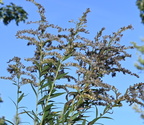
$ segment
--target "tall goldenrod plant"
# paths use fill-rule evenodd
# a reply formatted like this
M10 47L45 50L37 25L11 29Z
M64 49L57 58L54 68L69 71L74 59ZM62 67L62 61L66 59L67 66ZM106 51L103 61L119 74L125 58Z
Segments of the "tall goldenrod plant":
M33 65L25 67L25 72L20 73L20 75L26 74L28 76L24 77L18 77L20 84L30 84L36 98L35 106L35 110L27 110L23 109L23 112L19 113L16 118L19 121L18 117L21 113L25 113L33 119L34 125L72 125L76 124L87 125L92 125L96 123L99 119L104 118L110 119L110 117L105 117L106 114L110 113L111 109L115 107L122 106L122 101L125 101L131 104L135 103L143 105L143 103L138 100L143 96L139 96L140 92L134 94L134 91L139 91L138 88L144 85L143 83L139 83L129 87L125 93L121 94L115 86L103 82L102 79L105 75L111 75L112 77L116 76L116 72L121 72L124 74L129 74L137 77L139 76L126 69L121 66L120 61L125 60L126 57L131 57L131 55L126 52L127 49L131 49L133 47L125 47L124 45L120 45L119 42L122 36L123 36L122 32L128 29L132 29L132 26L123 27L119 30L111 35L107 35L103 36L102 34L105 29L103 28L97 33L93 40L86 38L82 35L90 33L85 29L87 21L87 14L91 11L88 8L79 19L77 22L69 21L75 24L75 27L71 28L62 28L54 24L50 24L47 20L45 16L45 10L43 6L33 0L28 0L35 4L38 8L41 19L38 21L33 22L29 22L29 24L38 24L38 27L35 29L23 30L17 32L16 37L22 39L27 40L27 46L35 46L34 56L26 59L24 59ZM89 119L88 111L93 108L95 108L95 116L93 119ZM62 99L60 98L65 97L65 100L62 100L61 108L57 108L58 104L57 98ZM15 71L15 67L11 67L12 72L10 72L12 75L9 79L12 79L13 73L17 76L19 72L13 72L13 70ZM58 30L56 35L47 31L52 28ZM18 92L18 100L22 100L24 96L24 93L20 94L20 96ZM103 106L105 108L101 114L98 110L99 106ZM13 57L12 61L15 61L16 59L21 60L17 57ZM63 83L62 79L66 79L67 83ZM17 67L19 71L21 67ZM76 69L72 71L68 69ZM7 77L3 77L1 78L7 79ZM17 121L17 125L20 124Z

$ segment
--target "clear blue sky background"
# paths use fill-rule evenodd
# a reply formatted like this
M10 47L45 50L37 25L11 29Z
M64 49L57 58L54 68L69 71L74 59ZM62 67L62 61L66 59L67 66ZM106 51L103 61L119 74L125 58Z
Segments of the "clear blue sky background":
M91 38L95 36L95 34L103 27L107 28L105 29L104 34L108 35L117 30L121 27L126 26L130 24L134 27L134 30L129 30L124 33L124 37L122 38L121 43L127 46L133 41L138 43L142 45L140 39L144 37L144 25L141 24L141 20L139 16L139 11L135 4L136 0L76 0L36 0L46 7L46 16L50 23L58 24L63 27L69 27L72 25L67 22L72 19L77 20L87 8L91 8L91 13L89 13L88 18L88 25L87 23L88 28L91 33L89 37ZM22 58L29 57L33 55L33 47L26 47L26 41L14 38L17 31L23 29L29 28L32 26L21 23L17 27L14 22L10 23L8 26L4 26L2 22L0 22L0 30L1 28L0 36L1 40L0 41L0 60L1 58L0 65L0 76L5 76L9 75L6 70L7 66L6 62L14 56L18 56ZM139 79L135 77L128 75L119 74L114 78L104 77L104 81L110 84L112 84L119 88L120 92L124 92L128 86L144 81L143 74L141 73L133 66L137 59L136 50L131 50L128 52L132 54L132 58L127 59L125 62L122 62L123 66L140 75ZM143 125L143 120L139 116L128 104L124 103L124 106L121 108L115 108L113 111L115 112L110 116L115 120L109 120L103 119L99 121L105 125ZM4 102L0 104L0 116L6 116L7 119L12 120L15 111L14 106L9 97L15 100L16 96L16 88L8 81L0 80L0 92ZM32 4L23 0L14 0L13 2L25 8L25 9L29 14L29 21L31 20L35 21L38 20L38 15L36 7ZM28 92L29 94L23 102L22 104L32 107L32 95L28 91L30 90L29 86L23 86L23 90ZM27 121L28 117L24 116L22 119L23 121ZM8 4L12 0L5 0L4 2ZM92 112L91 115L95 115Z

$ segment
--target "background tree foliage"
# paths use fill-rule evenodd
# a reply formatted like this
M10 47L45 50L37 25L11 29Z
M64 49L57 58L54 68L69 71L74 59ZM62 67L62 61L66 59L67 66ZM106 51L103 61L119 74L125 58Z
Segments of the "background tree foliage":
M3 22L6 26L7 25L13 20L15 20L17 26L19 23L19 22L23 22L21 21L25 22L25 21L28 17L28 13L21 7L14 4L15 3L11 3L8 5L4 6L4 3L0 2L2 3L0 3L2 7L0 7L0 18Z
M140 16L143 24L144 22L144 0L137 0L136 3L137 6L140 11Z
M137 51L141 53L142 54L138 57L138 61L139 62L135 63L135 66L138 70L143 71L144 69L144 58L142 57L144 53L144 45L139 46L139 44L138 46L136 42L132 42L133 46L137 49ZM143 25L144 23L144 0L137 0L136 3L137 6L140 11L140 15ZM144 113L143 106L139 106L135 104L134 107L133 107L136 112L140 113L142 119L143 118L144 120ZM144 92L142 92L143 96L144 94ZM141 99L144 101L144 98ZM144 87L143 90L144 91ZM143 40L142 41L143 43Z
M144 69L144 58L142 57L144 53L144 45L138 46L140 45L138 45L134 42L132 42L133 46L137 49L137 51L141 53L141 54L138 58L138 60L136 64L135 62L135 66L138 70L143 71ZM143 106L139 106L136 104L135 103L134 107L133 107L136 112L140 113L142 119L143 118L144 120L144 112L143 108L144 110ZM144 95L144 86L142 89L142 95ZM144 101L144 97L143 96L142 101Z

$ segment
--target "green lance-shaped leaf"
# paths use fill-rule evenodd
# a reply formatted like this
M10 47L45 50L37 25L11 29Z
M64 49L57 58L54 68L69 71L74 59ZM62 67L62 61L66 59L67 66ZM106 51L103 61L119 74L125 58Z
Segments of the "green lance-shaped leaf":
M72 100L71 100L66 103L65 104L63 110L60 115L60 119L58 119L62 122L60 123L64 123L67 119L68 122L69 115L71 112L70 111L71 105L70 107Z
M68 59L68 58L72 56L73 53L69 53L71 54L66 55L63 60L64 61Z
M37 69L39 69L40 65L37 61L34 60L33 62L36 66Z
M68 102L64 104L64 106L63 110L60 115L60 119L59 119L63 124L66 118L67 119L68 114L69 116L68 110L69 112L70 105L72 100L70 100L70 103ZM66 113L67 113L67 114L66 115Z
M43 121L42 121L44 125L44 121L46 120L50 122L51 121L54 114L53 115L51 111L53 106L54 106L52 102L51 104L47 105L44 109L43 111L44 111L43 117Z
M28 107L22 106L20 107L17 108L19 109L23 109ZM22 112L18 113L21 114L21 113Z
M99 114L98 110L97 105L96 108L96 119L98 116L98 112Z
M65 76L69 73L62 73L64 74L59 74L57 77L57 79L65 78L63 77Z
M94 123L99 125L103 125L105 124L99 123Z
M32 112L31 112L33 116L34 116L37 121L39 121L40 120L36 113L32 110Z
M44 108L44 112L47 112L51 110L52 106L54 106L53 103L48 105Z
M32 89L34 92L37 97L37 93L35 89L33 84L30 84L32 88Z
M70 107L70 104L67 103L69 102L65 103L63 113L64 114L67 112Z
M92 125L96 123L96 121L97 121L102 118L111 119L113 118L103 116L104 114L105 116L106 112L107 114L110 108L109 104L108 106L106 106L102 114L100 114L99 118L98 115L98 108L96 106L96 118L95 118L91 121L90 121L88 125ZM102 123L97 123L100 124Z
M77 121L78 119L76 119L81 114L81 112L78 112L74 114L70 119L71 121ZM76 120L75 120L76 119Z
M45 79L40 82L40 86L42 86L38 89L41 90L46 87L49 87L47 88L51 89L53 82L51 79L52 78L47 78L47 80L46 80ZM44 85L45 80L46 81L46 83Z
M50 95L46 95L44 96L38 101L38 105L41 104L43 104L43 101L47 99L49 96Z
M51 66L45 65L42 69L41 74L40 72L40 77L46 74L48 71L50 67Z
M101 117L99 118L111 119L113 120L113 118L109 117Z
M64 120L68 120L69 116L71 112L71 110L68 110L64 116Z
M94 119L90 122L89 123L88 125L92 125L96 123L96 124L100 124L102 125L104 124L98 123L95 122L98 121L98 120L103 118L107 119L111 119L114 120L110 117L99 117Z
M100 120L100 117L98 117L94 119L88 123L88 125L92 125L95 124L96 120L97 122L99 118Z
M82 125L86 125L86 121L88 120L84 119L82 123Z
M41 90L49 86L50 83L46 83L44 84L38 89L42 91L41 92L43 91Z
M4 120L12 125L16 125L10 121L6 119Z
M111 106L107 105L104 110L103 112L103 116L105 113L108 113L108 110L111 108L109 107Z
M60 93L55 93L51 95L51 98L57 97L66 93L64 92Z
M40 81L40 85L39 89L40 93L44 92L45 91L49 91L51 89L53 82L50 78L46 78L48 79L44 79ZM55 90L51 91L54 92L54 91Z
M51 86L53 82L50 78L45 79L44 77L44 79L40 81L40 86L39 90L41 90L46 87L52 88L51 87Z
M31 111L29 111L23 110L25 111L21 113L26 113L28 116L34 120L34 118L31 114Z
M10 99L14 104L16 108L17 104L10 98Z
M24 93L22 93L18 99L18 103L23 99L24 95Z
M44 86L43 85L46 80L45 78L40 81L40 86Z

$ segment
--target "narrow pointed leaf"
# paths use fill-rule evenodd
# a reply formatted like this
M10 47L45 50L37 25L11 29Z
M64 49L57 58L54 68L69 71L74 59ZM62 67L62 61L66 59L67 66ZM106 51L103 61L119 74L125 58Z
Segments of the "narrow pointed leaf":
M40 81L40 85L42 86L46 80L47 79L44 79Z
M88 125L92 125L99 119L101 118L99 117L94 119L90 122L89 123Z
M39 64L37 61L34 61L34 63L37 67L38 69L40 65Z
M41 98L38 102L38 104L42 104L40 103L42 102L46 99L47 99L49 95L45 95L45 96Z
M23 109L28 107L23 107L25 106L17 108L19 109L23 108Z
M5 119L5 121L11 124L12 125L16 125L10 121Z
M21 101L24 96L24 93L22 94L21 95L18 99L18 103Z
M86 125L86 120L83 120L82 125Z
M49 111L51 110L49 109L53 108L51 107L55 105L52 104L47 105L44 109L44 112Z
M24 110L24 112L22 112L22 114L25 113L34 120L33 116L30 114L32 112Z
M73 55L72 54L72 53L64 57L63 61L64 61Z
M62 73L64 74L59 74L57 77L57 79L60 79L67 75L69 73Z
M10 99L14 104L16 107L16 103L10 98Z
M49 83L46 83L42 85L40 85L42 86L38 89L41 90L46 87L49 86Z
M100 123L96 123L94 124L105 125L101 123Z
M80 115L80 112L79 112L75 114L69 119L73 120L78 116Z
M103 118L108 119L112 119L113 121L113 118L109 117L100 117Z
M98 116L98 109L96 105L96 119Z
M35 118L38 122L40 120L33 110L32 109L32 114Z
M30 84L36 96L37 96L37 93L33 85L34 84Z
M61 92L63 93L56 93L52 95L51 94L51 98L53 98L64 94L66 92Z

